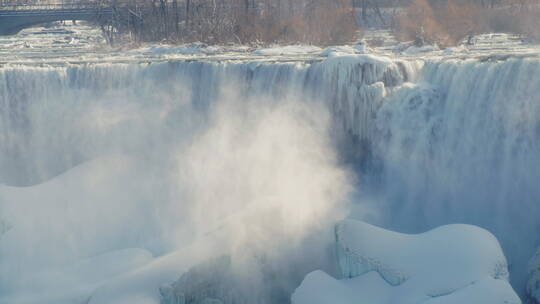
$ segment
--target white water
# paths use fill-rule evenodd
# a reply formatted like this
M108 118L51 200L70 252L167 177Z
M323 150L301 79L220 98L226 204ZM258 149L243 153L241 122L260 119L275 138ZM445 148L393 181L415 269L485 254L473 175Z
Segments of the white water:
M512 59L502 62L453 61L429 63L422 70L418 86L407 87L388 100L378 114L378 125L384 139L379 139L377 148L382 167L380 199L385 207L385 224L403 231L418 232L438 225L450 223L472 223L487 228L499 238L509 259L512 282L521 293L523 288L527 261L531 257L539 243L537 233L539 226L538 216L540 212L540 117L540 62L535 59Z
M321 249L331 237L315 244L302 245L314 232L328 227L345 213L343 202L348 198L351 215L398 231L414 233L448 223L469 223L486 228L500 240L510 266L511 283L519 293L525 288L526 264L540 242L536 234L540 221L540 60L536 57L481 61L489 53L483 48L475 60L441 58L440 53L427 57L397 57L347 56L323 60L314 55L279 58L242 57L227 61L222 57L185 61L175 57L159 57L153 64L139 63L143 55L129 56L129 63L94 64L98 55L81 64L65 65L59 55L43 66L43 60L10 57L0 71L0 182L7 184L0 189L0 231L7 230L0 240L0 303L86 300L104 282L155 257L171 252L230 222L240 221L240 227L227 228L227 252L248 245L256 252L283 252L270 258L285 265L308 253L309 264L290 277L290 290L309 269L332 268ZM127 263L114 273L96 274L90 279L83 277L87 272L71 271L97 256L133 247L142 249L120 254ZM70 294L61 291L65 286L79 286ZM270 217L267 209L278 214Z

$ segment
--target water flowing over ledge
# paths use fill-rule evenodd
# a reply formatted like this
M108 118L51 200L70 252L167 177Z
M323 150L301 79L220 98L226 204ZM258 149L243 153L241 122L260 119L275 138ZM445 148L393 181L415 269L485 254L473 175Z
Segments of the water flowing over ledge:
M244 98L261 95L265 98L280 99L295 97L326 103L343 129L362 140L368 140L373 129L373 115L389 88L395 88L410 77L415 77L416 65L370 56L346 56L327 60L322 63L222 63L190 61L150 64L109 64L43 68L37 67L12 67L0 69L2 113L2 128L7 131L2 140L2 178L7 184L28 185L45 180L83 160L100 154L102 149L112 149L104 142L116 135L102 133L108 128L115 130L130 119L129 110L151 109L162 112L168 106L189 105L204 114L212 104L216 103L231 91ZM107 117L124 105L128 108L121 116ZM113 145L123 145L120 140Z
M540 225L540 60L533 58L511 58L499 61L429 59L425 61L361 55L349 55L313 62L174 61L151 64L97 64L54 67L5 66L0 70L0 182L6 184L0 194L0 219L4 222L6 241L0 238L0 255L9 257L0 261L0 294L16 293L17 284L9 282L17 272L11 265L23 265L29 256L18 255L17 249L34 252L47 243L33 244L31 239L15 241L7 236L23 226L26 233L40 235L43 225L28 225L22 219L28 211L14 207L12 191L43 186L60 174L68 174L78 165L93 159L114 155L129 155L149 162L172 158L179 141L187 145L199 137L205 124L212 123L212 110L225 100L236 100L249 111L257 111L257 101L277 105L299 100L317 108L322 107L330 119L329 143L338 150L341 165L353 168L358 176L358 208L371 203L376 212L368 221L402 232L417 233L445 224L462 223L478 225L491 231L500 241L509 263L510 281L518 293L522 293L527 281L527 264L540 242L535 234ZM151 243L161 228L150 219L144 222L148 231L137 230L124 242L126 246L145 248L155 255L166 253L170 245ZM91 241L70 244L74 247L66 255L72 260L118 248L113 238L96 249ZM292 120L319 118L324 121L326 116L302 111ZM145 254L136 252L133 265L145 259ZM131 212L142 218L145 208ZM133 175L129 169L122 178ZM315 129L316 121L306 127ZM158 165L168 167L167 161ZM128 189L138 188L130 184Z

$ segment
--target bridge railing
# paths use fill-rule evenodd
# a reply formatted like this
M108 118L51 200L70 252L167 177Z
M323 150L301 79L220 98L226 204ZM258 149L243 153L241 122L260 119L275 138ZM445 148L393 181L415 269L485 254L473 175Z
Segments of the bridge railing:
M61 3L39 4L18 4L0 5L0 11L4 11L35 10L50 10L69 9L73 9L96 8L101 7L98 3L93 3L87 2L89 3Z
M25 4L2 4L1 0L0 1L0 11L19 11L42 10L58 10L81 9L95 9L117 7L124 7L136 5L141 6L147 5L149 3L145 1L81 1L69 2L47 3Z

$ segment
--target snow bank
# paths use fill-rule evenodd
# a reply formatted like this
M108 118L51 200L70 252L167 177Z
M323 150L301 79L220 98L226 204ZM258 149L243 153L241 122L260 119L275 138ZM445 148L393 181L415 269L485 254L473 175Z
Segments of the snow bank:
M345 220L336 226L336 240L339 264L344 280L337 280L320 271L309 274L291 298L294 304L341 303L355 303L362 299L362 303L377 304L396 303L396 298L401 303L521 303L509 284L506 260L495 237L485 230L470 225L448 225L417 235L408 235L385 230L359 221Z
M370 271L378 271L384 279L393 285L398 285L410 279L414 280L419 279L414 277L426 277L431 275L435 269L446 274L442 278L435 280L430 280L429 284L436 290L441 286L447 288L452 285L457 289L462 283L475 281L479 276L489 275L497 279L507 280L508 276L506 259L495 237L485 230L469 225L453 225L443 226L425 233L416 235L409 235L388 231L359 221L347 220L337 225L336 233L340 266L343 276L348 277L355 277ZM456 248L449 252L448 248Z
M90 292L107 280L144 265L153 259L153 254L141 247L158 248L159 244L152 244L156 229L154 218L157 214L151 203L158 195L147 191L151 183L142 173L137 161L129 157L111 156L84 163L49 181L32 187L16 187L0 186L0 217L10 229L1 236L0 249L0 303L80 303L87 298Z
M209 46L205 44L201 43L194 43L192 44L188 44L176 46L172 45L153 45L129 51L128 53L133 54L158 54L162 55L173 54L182 54L186 55L205 54L219 54L225 52L227 48L223 46L219 46L215 45ZM235 49L235 51L240 51L239 49Z
M488 278L469 284L458 290L447 294L433 295L412 292L400 287L393 287L385 282L376 272L370 272L362 276L350 279L338 280L321 271L314 271L306 276L305 280L292 296L292 304L350 304L354 303L371 304L419 303L440 304L461 304L465 303L484 304L513 304L522 303L506 281Z

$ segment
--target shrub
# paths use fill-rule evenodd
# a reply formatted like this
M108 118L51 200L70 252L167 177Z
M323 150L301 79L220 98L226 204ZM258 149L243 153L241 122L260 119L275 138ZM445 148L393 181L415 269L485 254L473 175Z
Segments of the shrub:
M446 39L442 44L445 46L456 45L460 43L463 39L467 37L469 38L476 34L486 31L488 27L486 19L483 14L483 10L480 6L468 1L459 2L455 0L449 0L447 5L437 10L437 18L440 22L441 26L445 29L447 34Z
M129 26L123 30L141 41L160 41L164 40L186 42L200 41L207 43L227 43L231 42L247 44L298 43L308 43L322 45L351 42L358 32L358 28L351 0L223 0L219 1L211 0L153 0L144 3L144 7L138 9L144 21L139 27ZM136 7L130 7L130 11L136 11Z
M513 5L513 2L502 2L497 7L492 0L487 6L467 0L449 0L432 4L426 0L412 0L406 8L405 12L397 17L397 25L394 30L396 37L402 41L414 40L417 45L437 43L441 47L456 45L476 34L490 32L503 32L523 35L533 40L540 41L540 8L532 3L527 3L523 0L519 0L517 5Z
M447 39L447 33L437 20L433 9L427 0L412 0L404 14L398 16L397 22L397 26L394 31L397 38L402 41L408 41L413 40L416 45L439 43Z

